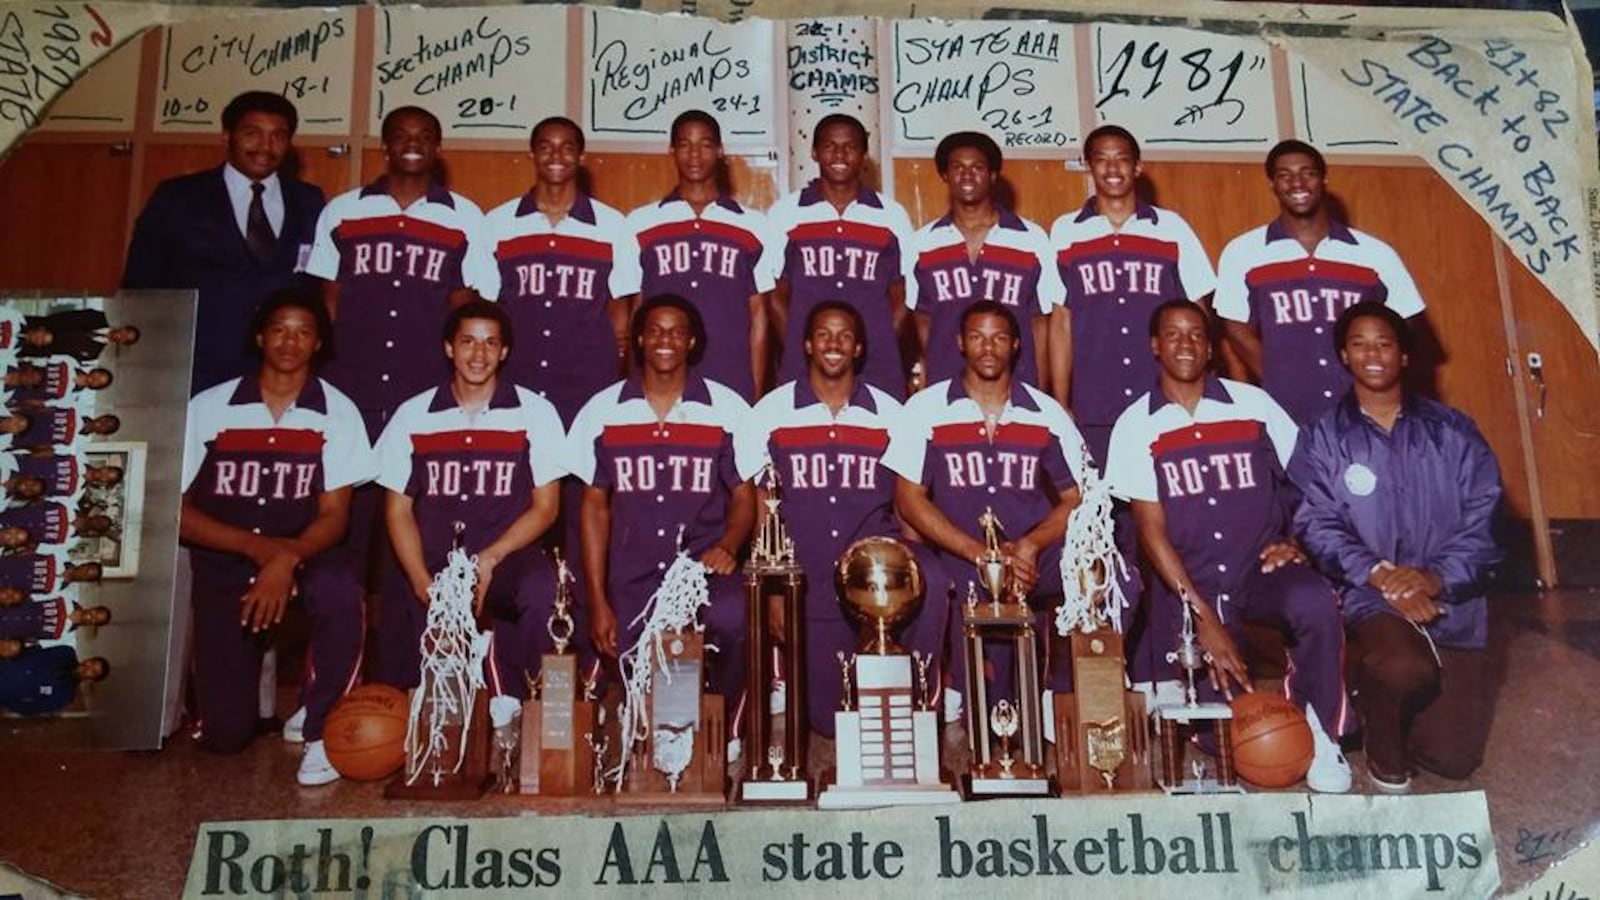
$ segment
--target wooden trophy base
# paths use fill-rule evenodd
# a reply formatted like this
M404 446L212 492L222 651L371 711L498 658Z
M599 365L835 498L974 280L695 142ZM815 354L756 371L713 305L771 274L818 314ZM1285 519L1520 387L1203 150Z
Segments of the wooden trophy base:
M1054 695L1057 772L1057 780L1063 794L1107 794L1152 792L1150 740L1143 693L1125 689L1125 666L1122 636L1107 625L1088 633L1074 631L1070 637L1074 692ZM1104 742L1120 744L1121 761L1107 771L1113 778L1108 786L1105 774L1094 762L1104 763Z
M672 806L706 808L718 808L726 805L726 746L728 738L725 727L723 697L708 693L701 696L699 726L694 731L691 763L680 776L675 791L670 785L667 776L654 767L654 735L648 737L630 761L622 788L613 796L618 806Z
M1171 706L1160 709L1157 715L1162 747L1161 772L1157 783L1167 795L1225 794L1247 793L1233 772L1231 754L1232 709L1225 703L1201 703L1193 706ZM1186 730L1205 727L1213 729L1219 751L1216 760L1219 775L1214 778L1203 778L1185 771Z
M966 800L1011 797L1047 797L1053 794L1051 782L1042 770L1036 773L1024 774L1019 761L1010 776L1004 775L999 764L992 764L985 769L975 769L962 776L962 792Z
M524 704L521 737L521 758L518 792L553 799L594 799L594 753L585 736L593 734L596 718L596 704L591 701L577 701L555 716L545 716L545 701L531 700ZM551 727L552 721L565 721L565 727ZM563 730L570 740L562 740Z
M488 693L479 689L474 699L471 718L465 730L466 752L458 771L442 774L437 781L425 770L408 784L408 772L403 772L392 779L384 789L384 798L454 802L480 799L490 788L494 779L489 769L491 744L488 714ZM443 758L447 765L453 765L461 737L461 731L449 734ZM426 720L418 722L419 728L427 728Z

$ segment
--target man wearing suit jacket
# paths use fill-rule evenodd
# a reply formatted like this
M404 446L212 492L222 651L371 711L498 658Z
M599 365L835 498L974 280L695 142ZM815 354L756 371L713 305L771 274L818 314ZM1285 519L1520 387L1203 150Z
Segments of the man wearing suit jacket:
M256 306L266 297L299 283L325 197L318 187L279 174L279 167L289 152L299 117L293 105L281 95L251 90L232 99L221 115L228 160L216 168L161 182L139 216L129 248L122 282L123 288L196 289L199 293L191 393L244 373L250 366L238 335L246 333Z
M130 325L111 326L104 311L99 309L81 308L57 312L46 315L26 317L24 338L17 355L24 357L43 357L60 354L70 356L82 362L94 362L109 345L130 346L138 341L141 333L137 327Z

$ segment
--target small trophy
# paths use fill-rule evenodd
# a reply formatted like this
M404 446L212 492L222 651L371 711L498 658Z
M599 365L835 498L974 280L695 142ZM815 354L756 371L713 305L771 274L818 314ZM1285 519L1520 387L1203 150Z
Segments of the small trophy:
M818 796L818 807L831 809L956 802L960 796L940 780L936 714L927 708L925 664L918 661L924 673L918 687L913 689L913 661L895 641L892 632L914 616L922 601L923 579L915 559L906 545L887 537L873 537L854 542L840 559L836 573L837 592L848 613L861 621L860 651L851 658L838 653L844 685L842 709L835 713L837 757L836 780Z
M571 586L575 580L559 549L553 553L556 569L556 589L553 610L545 626L555 648L541 657L540 674L523 709L519 792L550 797L578 797L586 794L593 782L594 756L590 748L581 746L577 737L596 731L596 704L588 692L579 693L578 660L568 647L576 627L571 614Z
M1168 794L1243 793L1243 788L1237 782L1233 768L1231 734L1232 709L1227 703L1198 703L1195 685L1196 674L1210 663L1210 657L1199 646L1187 591L1180 591L1179 601L1182 609L1182 628L1178 647L1166 655L1167 661L1178 665L1184 672L1184 704L1163 707L1158 711L1160 739L1162 750L1160 786ZM1203 765L1195 765L1193 778L1184 777L1184 728L1205 721L1211 722L1217 750L1217 776L1215 780L1205 778Z
M765 483L764 510L744 573L748 594L748 695L753 705L748 719L751 754L749 766L737 796L744 803L806 802L811 796L811 786L804 776L809 739L804 610L804 576L779 511L779 480L770 460L763 471ZM774 649L779 653L788 693L784 714L782 745L773 745L766 701L775 681ZM782 595L783 639L776 643L771 636L768 596L775 587Z
M1047 796L1052 790L1044 765L1041 683L1033 613L1024 601L1000 545L1003 525L988 507L978 519L984 533L985 550L975 561L978 576L990 599L988 603L978 602L975 587L970 583L963 617L966 661L966 723L972 758L964 783L968 796ZM995 730L984 673L986 669L985 644L989 640L1009 641L1014 649L1015 703L1004 704L1012 720L1003 744L1006 759L997 758L990 734ZM1010 758L1010 737L1020 734L1021 761Z

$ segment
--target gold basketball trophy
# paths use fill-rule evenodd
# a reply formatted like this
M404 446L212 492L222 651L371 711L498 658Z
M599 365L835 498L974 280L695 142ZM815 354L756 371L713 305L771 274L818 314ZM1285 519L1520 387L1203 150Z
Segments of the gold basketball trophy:
M1087 794L1152 791L1148 731L1143 694L1127 689L1123 637L1120 633L1121 610L1126 604L1119 579L1127 570L1116 544L1112 514L1113 501L1104 483L1095 473L1091 462L1084 460L1080 502L1068 521L1061 566L1063 599L1056 616L1056 634L1070 637L1073 691L1054 695L1057 778L1061 791Z
M966 725L972 758L964 785L969 796L1045 796L1051 791L1044 764L1041 686L1032 611L1015 585L1013 574L1000 547L1002 526L990 508L978 518L985 535L985 551L976 561L979 577L990 601L980 602L975 587L970 583L963 615L966 662ZM985 640L1008 640L1013 645L1016 699L990 709L985 678ZM1013 737L1021 757L1013 758ZM991 733L1001 742L996 749Z
M575 579L558 549L554 554L557 586L553 609L546 626L554 645L553 652L542 654L538 680L530 679L530 698L524 705L521 726L521 755L518 788L521 793L555 797L575 797L590 793L598 760L590 743L596 731L596 707L593 681L579 687L578 659L569 646L574 630L570 587Z
M384 796L393 799L466 800L481 797L491 784L489 730L484 672L490 643L488 633L480 629L474 613L475 563L463 550L464 523L456 522L452 551L428 590L430 600L425 627L420 639L421 675L419 686L411 690L404 770L385 787Z
M1165 656L1168 662L1177 664L1184 672L1184 704L1161 707L1157 713L1162 752L1159 782L1162 790L1170 794L1245 793L1236 778L1233 765L1231 736L1232 710L1228 704L1217 702L1198 703L1195 685L1196 673L1210 665L1210 657L1198 645L1192 611L1186 591L1179 591L1183 618L1179 646ZM1203 762L1195 759L1187 775L1184 770L1185 754L1184 733L1188 727L1203 722L1210 722L1216 746L1216 779L1205 778Z
M750 759L737 797L744 803L807 802L812 796L807 772L807 753L810 737L806 697L807 674L804 640L804 575L779 512L779 477L769 461L764 471L765 481L764 512L745 571L748 594L748 676ZM766 700L775 683L773 653L775 646L781 655L783 677L787 680L782 743L773 743ZM781 589L783 630L781 642L774 641L770 632L769 587Z
M913 689L913 658L894 642L892 631L911 619L921 605L924 582L916 561L907 546L888 537L869 537L853 543L839 560L835 581L844 608L862 624L859 651L852 657L838 656L844 685L841 710L835 713L837 760L835 782L818 796L818 807L831 809L957 802L960 796L940 779L936 714L929 707L926 657L916 656L916 685Z

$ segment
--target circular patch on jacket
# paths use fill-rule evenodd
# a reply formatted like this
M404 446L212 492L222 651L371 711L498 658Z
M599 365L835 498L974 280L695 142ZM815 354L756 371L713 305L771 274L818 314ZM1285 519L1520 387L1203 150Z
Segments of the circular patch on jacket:
M1363 497L1371 495L1377 487L1377 476L1370 468L1360 463L1352 463L1346 469L1343 477L1346 488L1354 495Z

